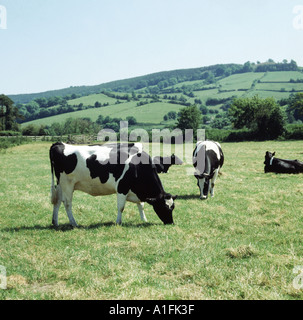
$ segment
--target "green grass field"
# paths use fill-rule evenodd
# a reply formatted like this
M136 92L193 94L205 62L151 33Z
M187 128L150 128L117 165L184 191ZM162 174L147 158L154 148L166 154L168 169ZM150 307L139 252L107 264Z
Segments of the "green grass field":
M106 103L111 104L115 104L115 103L117 99L109 97L103 94L90 94L92 95L82 97L80 98L69 100L68 103L70 105L78 105L82 102L84 106L94 105L97 101L103 104Z
M220 86L221 85L223 90L228 90L235 89L233 90L246 89L250 89L252 85L253 82L260 79L264 76L264 73L245 73L243 74L235 74L225 78L219 81Z
M290 81L290 79L295 79L293 80L302 79L303 77L302 72L294 71L279 71L277 72L267 72L262 80L263 81L270 81L277 82L286 81Z
M176 104L160 103L152 103L141 106L137 106L137 102L133 101L132 102L110 105L105 107L88 109L86 110L77 111L70 113L66 113L50 117L39 119L24 123L23 126L30 124L39 125L50 125L55 122L63 123L65 120L71 117L74 118L80 118L89 117L93 122L97 120L99 115L121 118L124 120L129 116L134 116L139 123L152 124L157 123L161 123L165 114L166 114L170 111L174 111L178 112L183 106Z
M0 289L0 299L218 299L303 299L303 289L294 289L293 282L297 274L293 273L294 267L303 266L303 175L280 175L263 173L264 154L267 150L276 151L276 156L283 158L303 159L303 141L231 143L221 144L225 155L225 164L215 186L215 198L204 201L200 200L195 178L187 173L192 167L190 163L171 167L169 173L160 176L166 191L179 196L174 213L175 225L164 226L150 206L146 204L145 211L149 223L141 223L136 205L128 202L123 215L123 226L116 226L116 196L95 197L75 191L73 204L74 216L80 226L76 229L69 228L67 215L62 206L59 213L59 229L51 227L52 211L49 196L51 178L48 154L50 143L29 144L8 149L0 154L0 242L0 264L7 269L7 290Z
M272 91L276 90L277 91L284 90L290 92L293 90L299 91L303 91L303 84L301 83L259 83L256 85L256 89L261 90L265 90Z

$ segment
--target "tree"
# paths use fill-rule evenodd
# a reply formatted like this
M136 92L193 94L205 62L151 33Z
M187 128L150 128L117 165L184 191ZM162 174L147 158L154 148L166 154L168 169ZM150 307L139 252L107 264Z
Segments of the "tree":
M193 133L195 137L199 126L201 123L201 114L200 110L195 106L197 105L191 105L193 106L188 106L184 108L180 109L177 120L177 124L176 127L180 129L184 132L187 129L193 129Z
M0 94L0 130L12 130L17 131L19 130L18 125L16 121L18 119L23 119L23 117L19 112L18 108L14 106L14 102L8 97L6 95L2 94L1 96Z
M288 114L293 116L295 120L303 120L303 93L301 92L299 93L293 94L290 96L288 105L287 112Z
M34 100L37 104L38 102L39 107L42 108L47 108L48 104L48 102L46 98L38 98Z
M245 128L250 129L258 138L265 139L275 139L279 136L284 132L285 119L285 115L280 107L273 98L260 99L257 95L252 98L239 98L234 100L232 105L229 111L230 118L233 125L236 129L240 129Z
M29 102L29 103L25 105L25 107L28 113L32 115L38 113L40 109L38 102L34 101L33 101Z
M27 136L36 136L38 133L38 129L32 124L30 124L26 126L22 129L22 135Z
M248 60L244 65L242 71L244 73L248 72L252 72L253 70L253 68L250 62Z
M94 105L95 108L99 108L102 107L101 103L97 101L96 101Z
M137 124L137 120L136 119L134 116L130 116L126 117L126 119L127 120L129 125L136 125Z
M206 115L208 111L207 107L205 105L201 105L200 108L201 113L204 115Z
M177 113L174 111L169 111L167 115L168 116L168 120L169 119L175 120L177 117Z

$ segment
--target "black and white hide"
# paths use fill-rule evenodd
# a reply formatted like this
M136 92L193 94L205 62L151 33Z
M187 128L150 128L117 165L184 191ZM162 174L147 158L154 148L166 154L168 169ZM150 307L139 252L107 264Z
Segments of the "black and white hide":
M210 141L198 141L194 150L193 155L193 165L195 169L194 177L196 177L198 186L200 191L200 199L207 199L210 192L212 198L214 195L214 190L215 182L218 176L219 172L223 165L224 161L224 157L222 149L218 142Z

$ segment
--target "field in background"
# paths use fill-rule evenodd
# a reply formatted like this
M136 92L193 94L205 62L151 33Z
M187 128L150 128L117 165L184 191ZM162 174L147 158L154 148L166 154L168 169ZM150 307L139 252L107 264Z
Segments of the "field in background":
M252 72L236 74L222 78L217 78L215 82L211 84L205 84L205 80L185 81L177 84L160 90L157 94L161 101L155 103L152 98L153 95L144 93L145 87L135 91L137 101L131 99L132 93L111 93L121 97L128 94L131 100L130 102L122 99L109 97L104 94L94 94L67 101L70 106L82 104L85 106L94 106L96 102L109 105L101 107L66 113L27 122L21 125L25 126L29 124L42 125L50 125L55 122L63 123L68 117L78 118L89 117L92 121L96 121L99 115L121 118L125 120L129 116L134 116L141 125L147 126L152 123L157 124L168 125L163 120L164 115L171 111L178 111L185 106L176 100L171 103L174 96L179 100L181 96L186 103L195 104L197 99L202 101L200 102L205 105L208 99L224 99L234 97L251 97L258 94L262 98L273 97L277 100L283 99L287 99L292 92L303 91L303 83L291 83L291 79L295 80L303 78L302 72L294 71L284 71L282 72ZM210 112L215 110L221 112L220 108L224 104L219 102L217 104L208 106ZM185 95L190 92L194 95L193 96ZM139 103L148 103L142 105L138 106Z
M180 166L172 166L168 174L160 175L165 191L178 195L174 214L175 226L164 226L149 205L145 206L148 223L141 222L136 205L127 203L122 219L124 225L116 227L116 196L111 196L95 198L80 192L74 194L74 216L81 228L75 229L69 228L67 215L62 206L59 213L59 229L51 227L52 209L49 199L51 177L48 155L50 143L29 144L9 149L0 154L0 242L0 264L7 269L7 290L0 289L0 299L303 299L303 290L293 288L293 281L298 274L293 273L294 267L303 266L303 211L303 175L280 175L263 173L264 154L267 150L276 151L277 157L303 160L303 141L270 142L229 143L221 144L225 155L225 163L215 188L215 197L206 201L200 201L195 178L187 173L193 168L190 163ZM171 150L163 150L168 155Z

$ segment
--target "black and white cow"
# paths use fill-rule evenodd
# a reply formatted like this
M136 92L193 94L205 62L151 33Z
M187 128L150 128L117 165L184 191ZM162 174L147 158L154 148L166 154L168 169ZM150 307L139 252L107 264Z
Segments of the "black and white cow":
M218 142L210 141L198 141L194 150L193 155L193 163L195 170L194 174L197 179L197 184L200 190L200 199L207 199L210 192L212 198L214 195L214 188L216 179L219 173L220 169L223 165L224 161L224 156L220 145Z
M179 165L183 164L183 161L178 157L173 154L170 156L164 157L160 156L156 156L152 158L152 161L155 165L158 173L167 173L171 165Z
M287 160L283 159L275 158L275 152L273 153L267 151L265 155L265 159L264 164L265 164L264 171L265 173L269 172L280 173L288 173L290 174L303 173L303 162L296 160Z
M165 192L154 165L152 163L150 156L142 150L142 144L109 144L89 146L78 146L61 143L54 143L50 149L50 156L52 176L51 197L51 201L54 205L52 223L58 227L58 213L61 202L63 202L70 222L72 226L78 226L72 214L72 199L74 190L79 190L94 196L117 194L117 202L118 214L116 222L122 224L122 213L124 209L126 201L133 202L137 204L142 221L147 221L143 210L144 202L151 204L157 214L164 224L173 224L173 219L172 214L174 207L174 201L175 197ZM54 173L57 179L57 186L54 182Z

